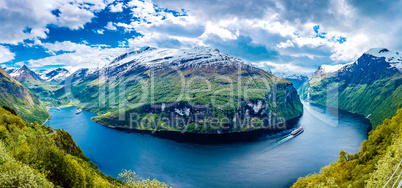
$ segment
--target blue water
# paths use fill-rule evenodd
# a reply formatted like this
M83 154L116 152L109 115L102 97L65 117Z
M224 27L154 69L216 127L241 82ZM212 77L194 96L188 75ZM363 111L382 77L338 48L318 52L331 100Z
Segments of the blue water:
M336 161L341 150L349 152L358 152L361 142L367 138L368 125L365 119L346 113L340 113L338 118L325 112L324 108L305 105L304 115L300 119L299 124L304 127L304 132L297 136L285 134L263 139L253 142L216 145L203 145L177 142L136 133L128 133L104 127L89 120L97 114L84 111L80 114L75 115L76 107L63 108L59 111L51 108L50 112L53 117L49 122L50 126L57 128L62 128L70 133L75 141L94 164L98 165L99 169L107 175L117 177L122 169L130 169L134 171L141 177L155 178L175 187L288 187L300 177L305 176L310 173L319 172L320 168Z

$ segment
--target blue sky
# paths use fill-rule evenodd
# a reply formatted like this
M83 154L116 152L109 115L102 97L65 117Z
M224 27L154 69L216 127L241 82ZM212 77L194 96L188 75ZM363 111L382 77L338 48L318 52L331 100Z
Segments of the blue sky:
M353 61L370 48L385 47L400 51L402 47L401 39L402 25L400 20L401 14L397 7L402 7L402 1L381 1L339 0L322 1L300 0L254 0L244 1L240 0L222 1L205 0L201 1L175 0L127 0L123 1L105 0L75 0L71 1L61 0L0 0L0 62L2 66L13 66L18 67L25 63L31 68L62 66L92 67L107 63L120 54L146 46L165 48L188 48L196 46L206 46L217 48L223 52L251 62L257 66L279 71L310 73L322 64L347 63Z

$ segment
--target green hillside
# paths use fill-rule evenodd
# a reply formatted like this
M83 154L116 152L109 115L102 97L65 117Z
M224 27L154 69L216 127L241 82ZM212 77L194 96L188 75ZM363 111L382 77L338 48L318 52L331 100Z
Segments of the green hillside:
M93 120L104 125L138 129L184 131L198 133L213 133L238 132L263 128L302 116L303 110L299 97L291 82L280 79L267 72L249 65L233 57L219 52L219 50L206 48L198 48L178 50L173 53L171 49L167 50L161 49L146 48L139 51L135 51L131 54L125 54L113 61L106 67L97 72L56 91L55 95L58 101L67 101L80 107L98 114ZM132 113L138 114L136 127L131 127L129 120ZM253 125L243 122L248 118L258 121ZM221 126L211 126L215 120L222 122L225 128ZM140 58L132 61L124 59L131 57ZM159 54L168 54L166 58ZM170 123L162 120L168 118ZM184 55L176 55L180 52ZM262 118L265 122L260 121Z
M216 131L203 127L213 119L227 117L231 120L236 116L244 119L246 109L253 109L247 104L256 105L261 100L263 110L272 112L272 124L299 117L302 113L302 106L296 91L290 82L277 78L271 74L259 69L238 71L234 69L230 70L221 69L211 70L201 68L199 69L185 69L180 71L187 80L194 80L183 88L180 74L174 71L156 71L152 82L148 70L133 72L122 76L126 78L136 77L141 78L146 84L142 84L134 80L126 82L125 92L121 92L121 85L118 80L112 79L105 81L98 79L87 79L82 82L75 83L71 86L72 94L77 101L78 105L88 110L100 114L92 120L105 125L128 127L128 120L132 112L140 114L141 122L146 122L137 129L155 129L155 126L159 126L158 130L167 130L182 131L181 127L175 126L166 126L156 120L166 117L173 113L178 117L182 117L186 120L191 122L191 128L183 127L186 131L202 133L212 133ZM186 108L190 109L190 114L181 116L176 113L176 109L182 110ZM235 127L230 120L231 132L244 131L244 127L239 126ZM267 117L268 113L263 115L261 111L250 116L262 118ZM105 90L103 101L99 99L99 91L103 86ZM173 105L164 109L151 107L154 104L161 106L162 104ZM126 121L118 121L120 109L124 110L123 115ZM195 112L198 112L201 121L195 121ZM196 79L200 77L209 81L209 86L204 80ZM193 104L204 107L195 109ZM63 94L60 98L66 97L66 93L60 92ZM147 86L144 91L143 85ZM183 97L180 99L181 91Z
M11 108L26 121L32 122L36 121L40 123L44 122L50 116L46 109L45 104L40 101L39 97L25 87L20 83L14 79L0 68L0 106L6 106Z
M377 80L372 83L351 84L336 77L313 78L309 82L304 84L299 90L302 99L307 100L311 103L331 107L338 107L343 110L363 115L368 116L373 125L373 128L380 124L383 119L392 117L395 113L397 109L402 107L402 75L397 75L392 77ZM331 92L336 86L339 89L337 95ZM311 96L308 100L307 93ZM332 84L332 88L331 88L330 84Z
M387 119L384 120L382 125L379 126L374 130L370 132L368 140L363 142L359 153L353 154L349 154L343 151L340 152L339 160L321 169L320 173L316 174L312 174L306 177L297 179L299 180L291 187L353 187L357 188L364 187L383 187L389 179L390 180L387 187L392 187L398 176L402 171L402 169L399 163L402 159L402 108L397 113L391 120ZM397 170L394 176L392 174Z
M337 108L362 115L366 116L371 122L374 128L382 123L383 119L393 117L398 109L402 108L402 75L399 70L391 66L384 57L376 57L370 54L365 53L355 62L342 67L338 71L325 73L325 67L320 67L314 74L309 81L303 84L298 90L302 99L314 104Z
M63 130L55 130L35 123L31 124L22 120L19 116L13 115L13 113L0 107L0 187L100 187L169 187L165 184L154 180L138 178L133 171L123 171L120 175L123 181L106 176L100 172L96 166L92 164L79 147L74 142L69 134Z

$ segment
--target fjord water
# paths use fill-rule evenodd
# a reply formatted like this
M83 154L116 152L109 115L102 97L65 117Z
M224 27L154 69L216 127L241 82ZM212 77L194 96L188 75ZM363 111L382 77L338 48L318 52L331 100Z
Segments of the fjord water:
M106 175L117 177L122 169L130 169L136 172L140 177L156 179L175 187L288 187L300 177L305 176L310 173L319 172L320 168L338 159L339 153L342 150L353 153L358 152L361 142L367 138L367 133L370 129L370 125L365 118L342 112L337 117L326 112L324 108L304 104L304 114L298 124L304 127L304 132L296 137L289 136L289 133L267 138L262 138L253 142L213 145L203 145L177 142L137 133L129 133L108 128L91 121L91 117L97 115L83 110L81 114L75 115L76 107L63 108L59 111L51 108L50 112L53 117L48 123L54 128L62 128L70 133L75 141L94 164L98 165L99 169Z

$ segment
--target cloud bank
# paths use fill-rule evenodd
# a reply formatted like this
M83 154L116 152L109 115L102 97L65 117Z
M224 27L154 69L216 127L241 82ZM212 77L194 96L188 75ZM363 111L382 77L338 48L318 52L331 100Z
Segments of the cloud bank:
M279 70L283 69L304 72L311 72L321 64L347 63L354 60L367 50L374 47L387 47L398 51L402 50L401 38L402 26L401 20L402 14L399 9L402 5L402 1L392 1L330 0L324 1L302 0L252 0L248 1L238 0L225 1L221 0L190 1L184 0L128 0L122 1L86 0L64 1L29 0L7 1L0 1L0 33L0 62L8 62L14 64L28 63L32 66L38 67L54 64L66 65L99 62L105 63L121 53L146 46L170 48L183 48L195 46L211 46L229 54L252 62L257 66ZM48 55L41 58L29 59L24 62L15 62L23 52L13 50L16 45L23 46L24 50L41 49Z

